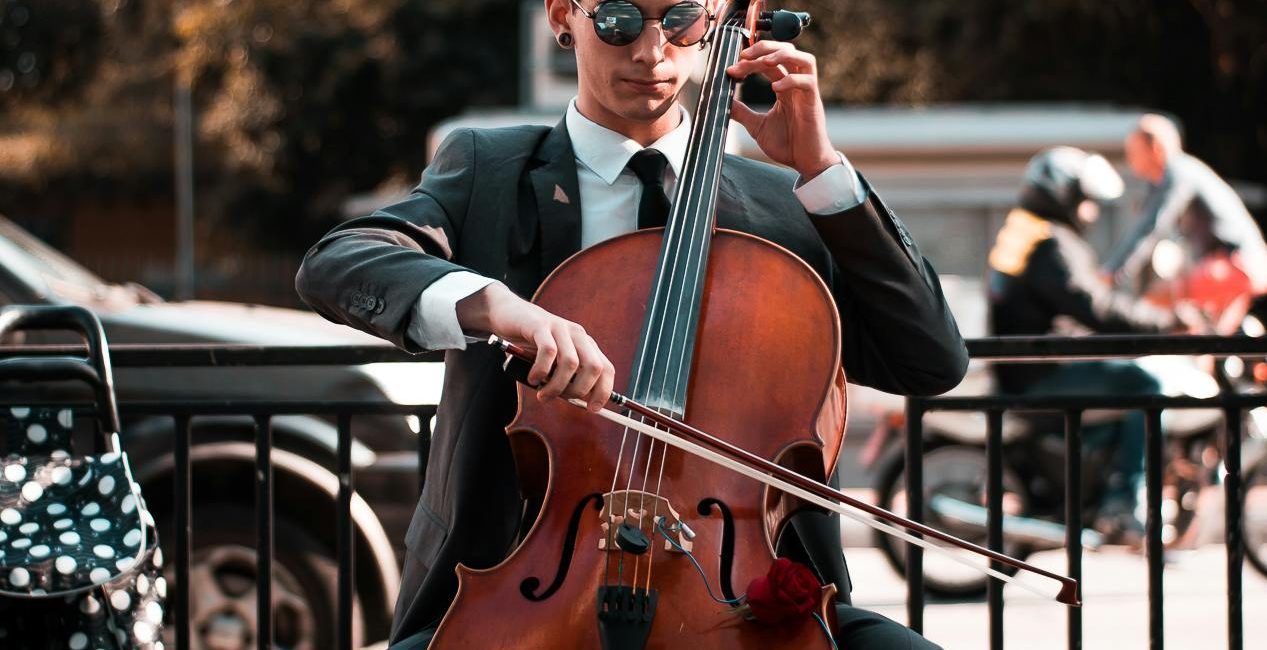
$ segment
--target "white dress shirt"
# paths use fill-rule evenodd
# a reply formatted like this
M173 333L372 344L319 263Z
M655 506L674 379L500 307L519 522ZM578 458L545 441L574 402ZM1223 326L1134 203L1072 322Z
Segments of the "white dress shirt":
M635 230L642 183L626 166L632 156L643 148L637 142L597 124L581 114L574 99L566 111L565 122L576 159L581 211L581 242L582 248ZM414 311L408 333L411 340L425 349L464 349L469 341L481 340L466 336L459 325L456 313L456 303L496 280L465 271L450 273L435 281L424 290ZM843 154L838 153L840 162L809 181L798 181L792 191L810 214L833 214L860 205L867 196L852 166ZM691 127L689 113L679 106L682 119L677 127L647 147L658 151L666 157L665 184L667 195L672 198L685 156Z

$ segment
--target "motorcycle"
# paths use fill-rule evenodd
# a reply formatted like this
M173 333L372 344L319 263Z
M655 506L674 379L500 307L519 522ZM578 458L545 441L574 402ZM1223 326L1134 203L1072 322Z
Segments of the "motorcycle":
M1022 558L1039 551L1065 547L1065 450L1061 415L1006 413L1003 418L1002 463L1004 553ZM1192 548L1210 541L1221 541L1224 467L1220 442L1223 420L1221 410L1166 410L1162 412L1165 461L1162 480L1162 539L1168 549ZM935 411L923 415L923 461L925 521L982 545L986 543L987 422L984 413ZM1227 331L1229 322L1249 336L1263 336L1267 330L1249 310L1247 278L1224 260L1215 259L1186 272L1154 255L1154 264L1172 306L1182 300L1215 317L1216 331ZM1157 355L1136 361L1160 381L1164 395L1212 398L1224 390L1261 391L1267 383L1267 362L1234 357L1218 361ZM1253 567L1267 576L1267 408L1256 408L1245 418L1242 448L1243 524L1246 557ZM873 466L878 505L903 514L906 510L903 412L890 411L877 419L878 424L861 456L864 465ZM1093 528L1110 474L1113 446L1082 449L1082 516L1080 538L1085 549L1095 550L1105 545L1105 538ZM923 562L926 589L936 597L973 598L985 595L987 579L949 560L926 555ZM967 395L991 394L992 379L987 365L974 363L956 393ZM877 535L876 543L897 573L905 575L905 545ZM1088 411L1082 415L1083 428L1123 417L1122 412ZM1160 256L1175 254L1163 246Z
M1058 416L1007 414L1003 418L1002 480L1004 552L1017 557L1065 547L1063 420ZM1162 480L1162 539L1168 549L1192 548L1222 538L1222 480L1226 475L1221 456L1222 411L1177 409L1163 412L1166 460ZM923 415L924 521L982 545L986 544L987 423L983 413L935 411ZM1267 576L1267 408L1257 408L1246 417L1242 456L1242 477L1244 493L1243 531L1248 561ZM873 465L878 506L906 514L904 424L899 412L880 419L862 463ZM1080 538L1085 549L1096 550L1105 545L1104 537L1092 528L1111 468L1113 447L1082 450L1082 517ZM1218 393L1218 384L1186 357L1149 357L1138 362L1160 379L1165 394L1209 397ZM926 555L923 562L926 589L934 596L953 599L983 597L988 579L952 561ZM879 535L874 541L893 568L905 577L905 545ZM1090 411L1083 416L1083 427L1121 417L1121 413ZM988 382L987 368L972 368L967 384Z

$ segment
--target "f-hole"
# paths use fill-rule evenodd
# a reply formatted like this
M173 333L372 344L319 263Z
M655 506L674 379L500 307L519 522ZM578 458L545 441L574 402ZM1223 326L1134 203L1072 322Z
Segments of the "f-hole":
M563 544L563 547L556 575L547 589L540 594L536 593L541 584L541 580L536 577L525 578L520 585L521 594L529 601L538 602L548 599L560 588L565 579L568 572L575 547L576 537L585 508L592 501L596 510L601 512L603 505L603 495L599 493L593 493L580 500L574 509Z
M720 512L723 519L723 530L719 560L719 580L720 588L725 598L732 601L736 599L731 581L734 553L735 538L733 518L729 509L724 502L714 498L708 498L698 502L697 511L701 516L711 516L714 506Z

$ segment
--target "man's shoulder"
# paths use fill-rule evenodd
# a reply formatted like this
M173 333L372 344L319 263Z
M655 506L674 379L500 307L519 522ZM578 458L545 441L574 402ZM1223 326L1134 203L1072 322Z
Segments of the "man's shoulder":
M437 154L451 147L457 146L467 148L472 156L482 159L513 159L530 155L552 127L540 125L516 125L499 127L458 127L448 134L437 150Z

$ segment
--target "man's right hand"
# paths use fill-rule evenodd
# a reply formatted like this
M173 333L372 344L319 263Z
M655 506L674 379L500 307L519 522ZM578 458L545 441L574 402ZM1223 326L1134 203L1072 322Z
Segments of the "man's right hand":
M545 401L558 397L581 399L594 413L602 409L614 387L614 367L581 325L554 315L516 295L501 283L495 282L457 302L457 318L464 331L475 331L493 334L536 352L536 360L528 376L529 383L537 389L538 400Z

